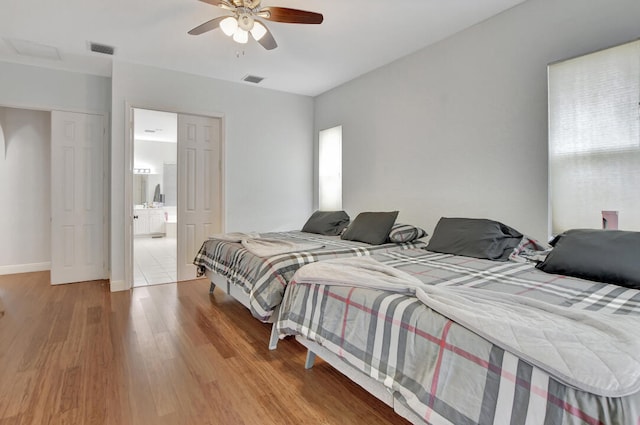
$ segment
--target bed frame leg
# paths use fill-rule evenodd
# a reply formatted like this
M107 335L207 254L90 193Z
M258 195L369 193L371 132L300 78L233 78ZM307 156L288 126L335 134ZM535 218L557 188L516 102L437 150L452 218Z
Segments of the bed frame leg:
M214 292L214 290L216 286L213 282L212 280L210 284L209 294L213 294Z
M305 362L305 369L311 369L313 366L315 361L316 355L315 353L310 350L307 350L307 354Z
M270 338L269 343L269 350L274 350L277 348L278 340L278 333L276 327L276 322L273 322L271 330Z
M280 305L277 305L274 309L271 316L269 321L272 322L272 326L271 331L269 343L269 350L276 350L279 338L278 337L278 333L276 328L276 324L278 320L279 315Z

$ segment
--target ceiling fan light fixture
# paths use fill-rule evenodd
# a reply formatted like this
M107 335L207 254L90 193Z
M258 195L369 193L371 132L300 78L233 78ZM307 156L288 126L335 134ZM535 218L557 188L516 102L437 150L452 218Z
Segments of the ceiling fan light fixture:
M233 17L230 16L222 20L219 25L224 34L228 36L231 36L235 34L237 29L238 29L238 24L237 20Z
M323 22L323 14L284 7L261 7L262 0L199 0L205 3L219 7L224 10L231 12L232 16L219 16L209 20L188 31L188 35L199 35L220 28L223 33L232 38L236 43L244 44L248 42L249 34L266 50L273 50L278 46L272 34L264 23L256 20L263 19L275 22L298 24L319 24Z
M237 42L237 43L244 44L248 42L248 32L240 28L238 28L235 32L233 36L233 40Z
M253 28L254 24L254 19L250 14L246 13L243 13L238 16L237 20L238 22L238 26L242 29L246 31L250 31Z
M253 27L250 31L253 38L257 41L259 40L266 34L267 30L264 25L263 25L259 22L255 21Z

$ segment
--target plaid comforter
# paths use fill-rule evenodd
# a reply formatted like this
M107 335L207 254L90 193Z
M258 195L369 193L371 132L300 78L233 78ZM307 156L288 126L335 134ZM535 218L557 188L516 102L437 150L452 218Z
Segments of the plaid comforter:
M407 243L390 243L379 245L343 240L336 236L326 236L296 231L266 233L259 235L265 238L323 243L324 247L317 250L288 253L265 258L258 257L252 254L239 243L211 239L204 242L194 260L194 264L198 267L198 275L201 276L208 270L223 276L231 283L240 286L249 296L252 315L262 321L269 321L274 309L280 304L287 284L297 269L306 264L325 259L358 256L366 256L378 253L427 246L424 242L418 241Z
M322 345L359 370L390 388L399 400L430 424L623 424L640 425L640 393L620 398L600 397L563 385L543 371L527 363L430 309L414 297L371 289L306 284L293 278L283 300L277 325L281 335L301 335ZM624 315L640 315L640 291L617 286L548 274L535 269L531 263L498 262L434 253L423 250L408 250L374 255L375 259L413 275L428 284L488 289L532 298L576 309L597 310Z

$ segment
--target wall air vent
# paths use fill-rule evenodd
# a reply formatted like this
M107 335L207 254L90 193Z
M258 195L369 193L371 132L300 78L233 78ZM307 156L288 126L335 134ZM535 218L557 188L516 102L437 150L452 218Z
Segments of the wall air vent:
M243 82L244 81L257 84L264 80L264 77L262 77L251 75L247 75L242 78Z
M114 55L115 49L114 47L102 44L91 42L90 43L90 50L93 52L110 55Z

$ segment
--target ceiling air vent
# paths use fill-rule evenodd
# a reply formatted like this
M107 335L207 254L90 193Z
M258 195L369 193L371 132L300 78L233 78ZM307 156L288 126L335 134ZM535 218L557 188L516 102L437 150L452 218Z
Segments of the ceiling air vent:
M93 52L110 55L114 54L115 49L114 47L102 44L90 42L90 50Z
M264 78L265 77L261 77L252 75L246 75L246 76L242 78L242 80L248 82L257 84L261 82Z
M10 46L12 46L16 53L20 55L34 57L44 59L57 60L61 59L59 52L55 47L39 44L27 40L13 39L5 39Z

